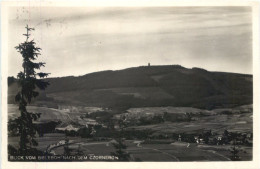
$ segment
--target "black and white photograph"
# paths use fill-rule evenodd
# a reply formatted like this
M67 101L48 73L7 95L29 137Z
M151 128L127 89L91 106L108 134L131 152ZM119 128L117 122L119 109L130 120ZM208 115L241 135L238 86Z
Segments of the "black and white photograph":
M254 128L256 110L255 105L255 80L254 61L254 9L252 5L227 5L209 6L180 5L126 6L110 5L106 6L84 5L80 6L68 5L63 6L55 5L32 4L29 2L5 7L6 28L5 37L5 58L1 65L5 64L4 80L6 87L1 90L6 93L6 98L1 97L6 103L6 112L2 111L2 117L6 116L6 123L2 123L2 129L6 128L6 144L2 145L8 163L33 162L49 164L48 162L64 162L68 164L79 161L81 166L91 162L109 162L113 164L119 162L135 162L140 165L144 162L173 162L178 165L182 162L234 162L252 162L258 157L254 156L255 138L260 132Z

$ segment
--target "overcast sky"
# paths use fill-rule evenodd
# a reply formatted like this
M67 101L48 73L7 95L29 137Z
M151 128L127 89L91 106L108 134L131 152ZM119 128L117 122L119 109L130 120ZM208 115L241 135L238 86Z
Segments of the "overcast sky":
M114 70L150 64L153 65L168 65L179 64L187 68L198 67L213 71L219 71L234 72L252 74L252 15L250 7L151 7L144 8L128 7L87 8L71 7L36 7L32 8L22 7L11 7L9 13L9 30L8 71L10 76L16 76L21 69L22 59L13 47L26 40L22 34L26 31L24 27L27 23L35 29L32 36L35 40L38 46L42 48L42 54L38 60L46 62L46 67L42 70L46 72L50 72L52 77L75 75L83 75L87 73L105 70Z

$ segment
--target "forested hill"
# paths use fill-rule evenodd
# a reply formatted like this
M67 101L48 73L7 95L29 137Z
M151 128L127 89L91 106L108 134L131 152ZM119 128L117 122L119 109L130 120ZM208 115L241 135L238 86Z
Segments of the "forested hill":
M178 65L169 65L165 66L146 66L130 68L122 70L97 72L84 75L85 76L71 77L49 78L50 85L46 91L42 92L40 96L35 103L42 104L64 104L90 106L117 107L123 107L127 108L132 107L172 106L193 107L209 109L224 107L230 107L247 104L252 104L253 100L253 79L252 75L241 74L220 72L210 72L206 70L198 68L188 69ZM9 79L9 88L8 92L9 96L9 103L13 103L13 98L17 91L17 84L11 79Z

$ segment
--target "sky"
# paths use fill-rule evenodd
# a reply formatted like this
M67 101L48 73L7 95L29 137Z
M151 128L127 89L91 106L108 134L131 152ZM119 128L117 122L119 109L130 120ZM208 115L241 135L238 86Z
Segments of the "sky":
M234 72L239 73L252 74L252 12L250 7L42 7L10 7L8 15L8 75L16 77L17 73L21 70L22 58L14 47L25 40L24 33L26 24L36 29L32 33L32 37L35 41L37 46L42 48L42 52L37 61L41 61L46 62L46 65L41 71L51 73L50 77L73 76L83 75L88 73L106 70L115 70L146 65L149 63L152 65L173 65L178 64L188 68L198 67L213 71Z

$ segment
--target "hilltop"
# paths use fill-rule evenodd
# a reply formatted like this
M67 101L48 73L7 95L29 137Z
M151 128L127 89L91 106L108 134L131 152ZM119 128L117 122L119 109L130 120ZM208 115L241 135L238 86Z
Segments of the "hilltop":
M222 72L212 72L199 68L188 69L178 65L167 65L165 66L143 66L114 71L104 71L92 73L77 77L71 76L67 77L51 78L45 79L51 83L45 92L44 90L33 104L46 105L50 107L63 104L72 105L91 106L117 108L121 108L125 109L133 107L151 107L170 106L193 107L205 109L224 108L228 108L248 104L252 104L253 100L253 75ZM13 104L15 95L18 89L15 81L10 81L8 89L8 102Z

